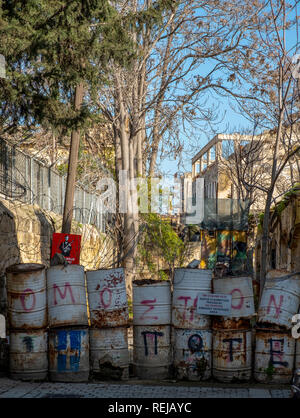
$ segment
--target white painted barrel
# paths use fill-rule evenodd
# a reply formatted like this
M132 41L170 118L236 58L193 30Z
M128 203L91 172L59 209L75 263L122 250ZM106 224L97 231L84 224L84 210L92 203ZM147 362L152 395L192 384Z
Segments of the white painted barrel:
M204 269L175 269L174 280L172 304L172 323L174 327L185 329L208 329L210 326L211 320L208 315L202 315L196 313L198 294L201 293L211 293L212 289L212 271Z
M298 338L297 340L296 338L295 353L295 369L300 369L300 338Z
M255 362L254 367L254 377L258 382L265 383L272 383L281 384L290 383L293 377L293 373L295 350L296 341L289 332L284 332L262 329L256 329L256 336Z
M86 327L66 327L68 328L54 329L49 330L49 377L52 382L83 382L88 380L89 376L89 329Z
M46 281L45 265L40 264L30 263L28 264L18 264L11 266L6 269L7 283L7 303L9 327L13 329L41 329L47 326Z
M281 279L281 277L287 275L288 273L284 271L273 270L266 275L266 282L262 294L260 305L258 311L258 318L257 322L259 323L261 328L265 328L264 324L271 324L274 329L274 325L290 329L292 326L292 317L299 311L300 297L300 275L291 277L286 279Z
M252 282L252 278L245 276L240 276L238 277L225 277L221 279L213 279L213 285L214 293L221 294L231 295L232 299L231 310L231 314L229 315L231 318L238 317L238 318L245 317L249 317L255 314L254 302L254 298Z
M246 330L242 329L213 329L213 377L220 382L228 382L248 381L251 379L252 365L252 334L251 329Z
M33 330L15 331L10 331L9 358L10 377L19 380L44 380L47 378L48 370L48 333L44 330Z
M90 313L91 327L121 327L128 324L129 317L128 310L128 303L127 299L125 277L123 268L118 268L114 269L103 269L95 271L88 271L86 274L87 281L88 299Z
M79 265L69 265L66 267L59 265L51 267L47 270L47 289L48 311L48 323L51 328L57 327L76 326L80 325L87 326L88 322L87 303L85 281L84 267Z
M171 288L170 281L164 280L153 280L137 280L133 281L133 325L169 325L171 322Z
M108 379L125 380L129 378L129 353L128 348L127 327L114 327L116 328L90 329L90 361L91 371L94 377L107 380Z
M211 377L212 355L212 330L179 329L173 328L174 338L174 363L176 378L180 380L199 381L207 380Z
M170 325L155 326L147 325L141 326L133 326L133 371L136 376L143 379L152 379L156 380L168 378L170 374L170 369L172 362L170 339Z

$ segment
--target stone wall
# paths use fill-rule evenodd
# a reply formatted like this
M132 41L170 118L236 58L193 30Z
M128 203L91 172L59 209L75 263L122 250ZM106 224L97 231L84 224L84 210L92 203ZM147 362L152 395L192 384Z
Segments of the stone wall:
M43 211L38 205L28 205L9 201L4 199L0 199L0 313L5 313L5 269L9 266L16 263L41 263L49 267L52 241L52 233L61 231L62 217L52 212ZM73 222L71 233L81 235L81 247L80 264L84 266L86 270L94 270L100 268L110 267L114 260L115 255L115 248L114 244L110 238L97 230L94 226Z

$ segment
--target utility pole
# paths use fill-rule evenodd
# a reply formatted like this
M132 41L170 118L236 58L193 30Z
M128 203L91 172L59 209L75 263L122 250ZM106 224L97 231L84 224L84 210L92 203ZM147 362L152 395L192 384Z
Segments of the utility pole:
M62 233L70 233L73 215L73 209L75 188L76 174L78 161L78 157L80 138L80 130L78 129L72 131L71 138L68 167L68 173L67 177L65 198L64 207L63 219L62 226ZM74 106L76 111L80 110L83 100L84 91L83 82L76 86L75 95L75 99Z

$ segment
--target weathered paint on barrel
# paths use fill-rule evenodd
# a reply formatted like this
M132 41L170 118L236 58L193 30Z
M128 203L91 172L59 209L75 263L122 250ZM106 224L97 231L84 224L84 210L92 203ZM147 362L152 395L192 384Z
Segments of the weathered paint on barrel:
M265 383L276 383L281 384L290 383L292 379L293 373L295 349L296 340L291 336L290 332L279 332L275 330L256 329L256 336L255 362L254 367L254 377L258 382Z
M292 326L292 317L299 311L300 295L300 275L285 279L280 279L280 277L289 274L284 271L276 271L276 270L268 273L266 277L266 282L264 287L260 304L258 311L258 319L257 321L261 328L267 328L271 323L271 328L275 330L275 326L284 328L289 330Z
M90 271L86 272L87 282L88 298L90 313L91 327L120 327L128 324L129 318L124 269L122 268L104 270Z
M295 353L295 369L300 369L300 338L298 338L297 340L296 338Z
M13 329L41 329L47 326L46 281L45 265L40 264L16 264L6 269L7 283L7 303L9 327Z
M250 329L246 330L238 329L219 329L217 330L213 330L213 377L222 382L248 381L251 377L252 345L252 333Z
M94 377L102 379L111 379L124 380L129 378L129 353L128 348L127 327L115 327L117 328L90 329L90 359L91 371Z
M76 326L80 325L84 326L88 326L87 303L85 283L84 267L79 265L69 265L66 267L59 265L51 267L47 270L47 289L48 311L48 322L50 327L57 327Z
M80 382L87 381L89 377L89 328L69 327L68 328L56 329L51 329L49 332L49 377L51 381L58 382Z
M48 370L48 339L47 331L43 330L28 330L24 331L10 331L9 358L9 366L11 378L21 380L43 380L47 378Z
M251 326L251 322L249 318L234 318L228 317L214 316L212 320L212 329L217 330L249 330Z
M133 283L133 325L167 325L171 323L171 290L170 281L156 280L135 280Z
M211 318L207 315L196 314L197 305L198 295L200 292L205 293L211 293L212 285L212 271L203 269L175 269L172 305L172 323L174 327L185 329L206 329L210 328Z
M213 279L213 285L214 293L218 293L222 294L231 295L232 299L231 310L230 318L239 317L237 318L245 317L249 317L255 314L254 302L254 298L252 282L252 277L241 276L239 277L225 277L221 279Z
M186 330L173 328L174 336L174 363L176 378L180 380L185 379L192 381L200 381L209 379L211 376L212 352L212 330L196 330L190 329Z
M137 377L145 379L155 379L153 380L168 378L172 361L170 341L170 325L160 326L133 326L133 372Z

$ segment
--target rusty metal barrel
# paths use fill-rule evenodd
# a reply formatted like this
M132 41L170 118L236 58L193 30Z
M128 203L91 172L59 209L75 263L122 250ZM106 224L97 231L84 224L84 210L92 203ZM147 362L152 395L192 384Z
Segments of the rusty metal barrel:
M171 323L171 286L169 280L155 280L147 279L145 280L137 280L133 281L133 325L162 325Z
M175 269L173 290L172 307L172 325L177 328L188 329L206 329L210 328L211 320L209 316L196 313L198 296L199 293L211 293L212 285L212 271L204 269L187 269Z
M7 285L7 303L9 327L13 329L41 329L47 327L46 282L45 266L43 264L27 263L23 264L16 264L11 266L6 269Z
M171 286L170 281L156 280L139 280L133 281L133 371L136 376L146 379L162 379L169 377L170 367L172 362L170 341L171 331Z
M290 332L273 330L271 329L256 329L256 343L254 369L254 378L261 383L267 383L286 384L291 382L293 375L294 360L296 340L292 337Z
M254 296L253 291L252 278L245 276L241 276L237 277L224 277L220 279L213 279L213 285L214 293L224 294L232 296L231 312L230 317L235 318L249 317L254 315L255 311L254 304Z
M19 380L43 380L47 378L48 370L48 334L46 330L33 330L15 331L10 331L9 358L10 377Z
M283 278L289 274L285 271L273 270L266 275L266 282L263 290L259 308L258 311L258 317L257 321L261 329L270 327L274 329L276 325L278 328L289 329L292 327L292 317L299 311L300 297L300 275L287 278Z
M164 379L169 377L172 360L170 346L170 335L171 329L170 325L145 325L141 326L133 326L133 371L136 376L143 379L151 379L155 380Z
M173 328L174 338L174 365L176 378L180 380L199 381L210 379L212 371L211 369L212 363L212 330L179 329Z
M125 380L129 378L129 353L128 348L127 327L117 327L115 328L104 328L100 329L94 328L90 329L90 358L91 372L94 377L101 379L108 379Z
M242 382L250 380L252 372L252 332L250 328L250 320L241 318L215 317L213 321L213 377L220 382Z
M51 328L59 327L78 326L88 326L87 302L85 280L84 267L80 265L69 265L66 267L59 265L51 267L47 270L47 289L48 311L48 323Z
M88 380L89 376L89 329L86 327L65 327L67 328L51 329L49 332L49 377L52 382L84 382Z
M88 298L90 314L91 326L100 328L107 327L121 327L128 324L129 317L128 310L128 303L127 299L125 277L123 268L117 268L115 269L102 269L94 271L90 271L86 272L87 282Z

